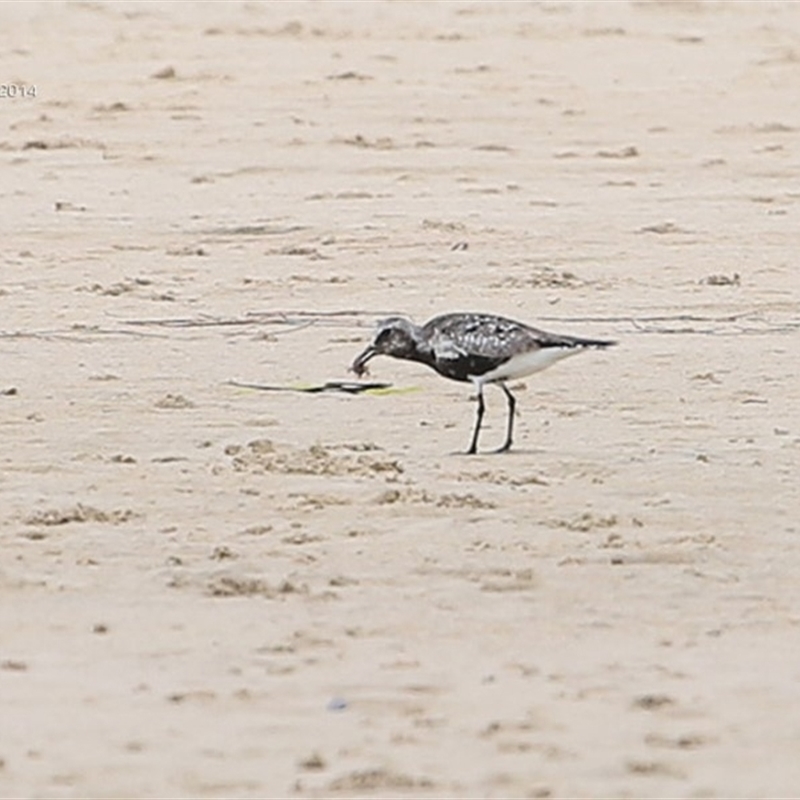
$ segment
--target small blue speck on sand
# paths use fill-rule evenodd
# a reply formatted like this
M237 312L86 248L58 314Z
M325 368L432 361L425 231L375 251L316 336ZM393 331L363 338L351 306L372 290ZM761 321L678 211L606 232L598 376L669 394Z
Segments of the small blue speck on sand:
M334 697L330 699L327 705L327 710L332 711L341 711L345 710L349 706L346 700L340 697Z

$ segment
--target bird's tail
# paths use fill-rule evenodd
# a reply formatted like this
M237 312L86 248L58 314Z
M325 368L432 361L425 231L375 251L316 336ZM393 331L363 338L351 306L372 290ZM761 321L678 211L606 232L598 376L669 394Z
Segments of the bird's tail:
M577 349L587 348L596 349L604 349L608 347L615 346L618 342L610 340L601 340L570 336L560 335L549 335L546 339L540 342L541 346L546 348L551 347Z
M596 340L592 339L574 338L575 343L574 346L598 349L602 349L617 345L617 341L611 340Z

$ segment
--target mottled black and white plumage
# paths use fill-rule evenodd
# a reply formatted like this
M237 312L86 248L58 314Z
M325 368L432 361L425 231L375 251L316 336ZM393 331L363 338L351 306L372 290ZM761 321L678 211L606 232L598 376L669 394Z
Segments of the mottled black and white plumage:
M360 376L366 373L366 363L378 354L424 363L445 377L462 382L472 382L477 390L477 418L468 453L475 454L484 411L483 387L490 383L498 383L508 399L509 415L505 442L498 452L508 451L512 444L515 399L504 381L520 378L542 370L565 357L593 348L603 348L616 344L611 341L586 339L549 333L503 317L478 313L452 313L433 318L421 327L402 317L391 317L380 322L373 342L354 361L350 369Z

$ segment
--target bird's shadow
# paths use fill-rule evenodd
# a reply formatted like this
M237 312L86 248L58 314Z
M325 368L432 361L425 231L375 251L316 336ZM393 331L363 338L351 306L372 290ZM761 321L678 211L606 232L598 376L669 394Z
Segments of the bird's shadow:
M466 459L484 456L490 456L500 458L512 458L515 456L529 456L543 453L544 451L540 449L515 448L509 450L480 450L476 453L472 454L462 450L450 451L447 455L456 457L460 456Z

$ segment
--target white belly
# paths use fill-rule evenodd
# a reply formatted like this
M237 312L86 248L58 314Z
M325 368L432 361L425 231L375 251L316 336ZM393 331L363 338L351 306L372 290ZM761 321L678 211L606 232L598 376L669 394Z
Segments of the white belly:
M518 379L545 369L558 361L575 354L582 352L583 348L548 347L516 355L499 367L480 376L470 376L472 381L479 385L499 380Z

